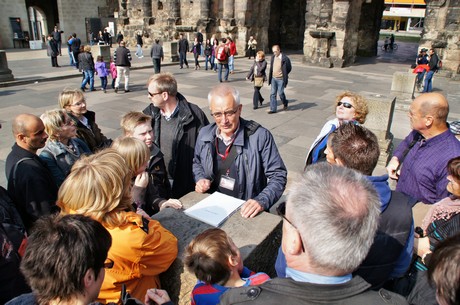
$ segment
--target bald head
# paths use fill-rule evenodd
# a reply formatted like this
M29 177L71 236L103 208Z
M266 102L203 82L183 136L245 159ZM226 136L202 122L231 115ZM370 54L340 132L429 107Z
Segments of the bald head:
M43 123L41 119L35 115L29 114L20 114L14 118L12 125L12 131L18 146L35 154L37 150L44 147L48 137L45 132L45 128Z
M438 93L425 93L416 98L413 103L419 110L421 115L424 116L430 115L434 117L436 123L441 124L445 124L449 111L449 105L447 100L442 94Z

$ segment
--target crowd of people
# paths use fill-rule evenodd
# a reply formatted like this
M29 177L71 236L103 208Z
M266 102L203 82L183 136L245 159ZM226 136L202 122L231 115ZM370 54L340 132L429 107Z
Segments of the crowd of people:
M14 117L12 127L15 143L6 160L7 191L0 189L0 215L4 215L0 229L2 252L0 268L0 302L10 304L61 304L118 303L131 297L147 304L172 304L167 292L162 290L159 276L178 258L178 238L151 217L165 209L182 209L180 198L190 192L207 193L219 192L244 200L239 215L249 221L276 205L282 221L282 240L275 263L276 277L271 279L263 270L251 270L244 266L239 250L227 232L217 228L207 230L196 236L185 249L184 266L199 280L190 295L192 304L405 304L459 304L460 254L459 232L460 210L460 144L447 123L449 103L441 93L422 93L411 103L408 114L412 130L395 150L384 175L373 174L381 154L377 136L363 125L372 109L361 95L348 91L341 92L332 104L335 117L327 122L306 152L303 172L290 188L284 203L277 203L286 189L288 173L271 132L255 121L244 119L239 90L225 82L213 87L207 95L212 123L199 107L178 92L177 82L172 74L159 71L160 56L155 73L147 80L148 106L128 112L120 119L121 135L113 140L106 137L96 123L96 114L88 109L83 86L89 81L91 91L93 84L86 76L92 68L89 45L76 57L85 75L81 88L66 88L59 95L58 108L45 111L40 117L25 113ZM289 106L284 91L292 67L289 59L275 44L267 79L265 53L257 50L257 43L252 36L247 44L249 57L256 58L246 78L254 83L253 109L261 105L260 84L267 80L272 86L269 113L277 113L276 95L280 96L284 109ZM208 53L211 70L217 65L219 80L225 67L224 82L235 68L230 38L204 40L197 34L191 50L183 35L179 41L180 68L188 67L187 52L194 52L195 69L200 69L197 56ZM114 85L116 93L124 76L125 92L129 92L130 52L122 38L113 55L118 77ZM430 208L420 228L414 225L413 209L425 205ZM388 179L396 180L396 190L390 190ZM72 44L79 44L74 35Z

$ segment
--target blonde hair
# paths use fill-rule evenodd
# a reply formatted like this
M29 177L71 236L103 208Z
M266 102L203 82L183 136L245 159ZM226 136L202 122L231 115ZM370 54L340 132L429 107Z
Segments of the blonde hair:
M355 120L361 124L365 122L367 114L368 114L368 107L367 102L362 96L352 92L348 91L345 91L341 93L341 94L337 96L336 101L334 105L334 110L337 105L337 103L341 101L344 97L348 97L349 98L353 101L354 105L355 113Z
M91 46L87 45L85 45L83 49L85 53L86 52L90 52L91 50Z
M117 138L113 143L111 147L115 150L124 158L127 165L132 172L135 173L150 159L150 151L147 145L142 141L138 139L130 137Z
M76 96L77 97L82 97L86 102L86 100L83 93L80 89L74 88L65 88L59 95L59 107L65 109L72 104Z
M93 155L81 158L74 164L70 173L60 188L58 194L57 204L65 215L73 213L89 216L108 227L118 227L127 224L126 213L133 210L131 195L131 180L132 174L127 165L123 157L113 149L107 148Z
M130 135L134 132L134 130L138 125L146 123L150 123L151 125L152 117L141 112L131 111L130 111L123 116L121 120L120 125L122 129L125 136Z
M41 115L41 119L45 127L45 131L48 135L50 140L57 140L59 137L59 132L61 131L62 127L66 122L66 121L71 120L64 109L55 109L47 111Z
M258 51L257 53L257 57L258 55L261 59L265 59L265 55L264 51Z

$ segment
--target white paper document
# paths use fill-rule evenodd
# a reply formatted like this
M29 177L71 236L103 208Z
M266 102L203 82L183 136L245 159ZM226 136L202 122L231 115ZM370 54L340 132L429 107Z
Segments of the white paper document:
M185 210L184 213L189 216L213 226L218 227L224 223L234 212L238 210L245 201L240 199L229 196L218 192L215 192L199 202L193 206Z

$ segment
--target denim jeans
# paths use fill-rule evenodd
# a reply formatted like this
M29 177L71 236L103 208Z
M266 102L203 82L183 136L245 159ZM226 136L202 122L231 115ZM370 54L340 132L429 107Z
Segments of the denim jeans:
M91 91L94 90L94 70L85 70L84 72L85 78L82 83L81 86L81 88L85 88L86 84L89 82Z
M161 69L161 58L152 58L154 73L156 74L160 73Z
M424 88L422 92L426 93L427 92L432 92L432 79L434 75L435 72L434 71L431 71L427 72L425 77Z
M288 103L286 97L284 93L284 84L283 79L280 79L272 78L271 83L270 107L270 109L273 113L277 111L277 101L276 97L278 93L281 100L286 107Z
M101 87L104 91L107 87L107 76L103 77L100 77L101 83Z
M227 64L223 64L219 63L217 64L218 68L218 78L219 82L222 82L222 67L224 66L226 70L225 73L224 80L226 81L228 80L229 72L229 65Z
M212 56L205 56L205 70L208 70L208 63L210 63L211 57ZM212 68L212 63L211 65L211 70Z
M215 55L212 55L210 60L211 64L211 70L212 68L215 72L217 69L217 65Z
M229 56L228 60L228 64L230 71L234 71L234 56L232 55L230 56Z
M188 68L188 64L186 56L186 52L181 52L179 53L180 67L183 68L183 64L185 63L185 64Z
M135 55L138 57L143 57L143 55L142 46L138 44L137 47L137 49Z

